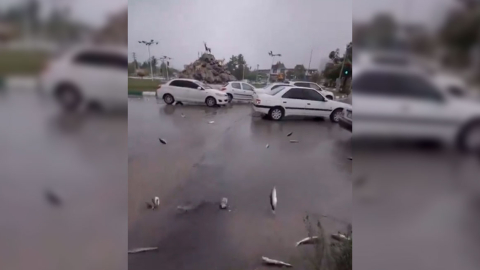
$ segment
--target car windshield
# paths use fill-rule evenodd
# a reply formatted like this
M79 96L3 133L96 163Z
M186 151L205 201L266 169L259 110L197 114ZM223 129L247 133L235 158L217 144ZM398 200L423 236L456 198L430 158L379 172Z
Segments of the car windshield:
M280 92L281 91L285 89L285 86L281 86L281 87L276 88L269 93L269 94L273 96Z
M273 83L269 83L271 84L267 84L267 85L263 87L263 89L267 89L271 87L272 85L273 87Z
M207 89L213 89L213 87L207 84L203 83L199 81L195 81L195 83L201 86L202 88Z

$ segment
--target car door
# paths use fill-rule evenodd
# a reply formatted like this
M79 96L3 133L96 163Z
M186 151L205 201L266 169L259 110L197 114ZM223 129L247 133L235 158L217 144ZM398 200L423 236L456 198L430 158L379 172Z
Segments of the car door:
M410 130L412 126L405 114L405 105L409 103L401 96L402 88L402 78L400 73L392 71L385 71L375 70L373 71L365 71L353 77L352 83L355 90L355 114L352 119L356 124L354 127L354 133L361 134L383 135L396 137L411 134Z
M304 93L302 88L291 88L291 89L284 93L281 98L281 104L285 109L286 116L287 115L305 116L305 110L307 101L305 98Z
M241 83L237 82L233 82L232 84L231 82L232 94L233 98L236 99L244 99L244 92L241 86Z
M459 122L457 117L457 112L451 110L451 108L448 104L448 99L442 94L440 89L438 89L426 78L416 74L407 74L402 76L401 81L401 88L402 104L402 108L405 119L409 124L409 128L404 128L412 135L422 137L449 137L454 136L458 130Z
M73 64L71 68L71 78L73 82L80 90L83 96L86 98L98 101L108 102L111 83L111 76L108 71L104 66L104 61L101 57L98 52L90 50L83 51L79 51L73 58Z
M174 99L177 101L189 101L188 98L188 93L189 89L186 88L187 84L187 81L183 80L172 80L165 91L167 94L167 92L173 95Z
M318 91L314 90L307 89L303 89L305 95L307 99L307 101L305 109L305 115L309 116L320 117L328 117L331 113L332 109L331 106L325 98L325 97L321 95Z
M185 81L186 83L185 82L186 87L185 88L187 92L187 97L188 101L195 102L204 102L206 98L207 94L203 88L198 84L195 83L191 81Z
M254 93L254 87L246 83L241 83L243 91L244 97L244 99L251 100Z

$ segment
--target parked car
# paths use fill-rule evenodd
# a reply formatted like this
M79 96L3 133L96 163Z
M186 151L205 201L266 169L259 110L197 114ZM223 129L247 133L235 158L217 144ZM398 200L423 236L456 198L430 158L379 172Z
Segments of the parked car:
M121 106L126 108L127 102L125 87L129 78L126 74L128 68L127 64L128 60L126 47L106 46L96 46L83 46L75 48L50 61L40 75L40 90L45 93L54 97L64 110L69 111L74 111L85 105L94 105L102 107L116 107Z
M343 110L343 113L338 122L341 127L351 132L352 132L352 109L345 109L347 110Z
M420 68L377 65L355 65L352 80L355 95L356 123L354 136L361 137L386 137L398 139L431 139L455 146L462 150L480 150L480 106L478 102L466 99L453 98L432 81L431 76Z
M352 105L327 99L317 91L311 88L293 86L292 85L279 87L268 94L264 93L255 93L252 101L254 111L267 115L274 120L280 120L286 116L307 116L329 118L333 122L338 122L344 109L351 109Z
M159 85L157 92L157 98L160 98L164 100L166 104L172 104L175 102L194 102L203 103L210 107L227 104L229 101L227 94L199 81L191 79L175 79L168 82L164 85Z
M233 99L238 100L243 100L250 101L256 89L255 87L245 82L239 81L231 81L224 85L221 89L221 90L226 92L229 98L230 103Z
M265 93L267 94L276 89L282 86L289 86L289 84L287 83L271 83L262 88L256 88L255 91L257 93Z
M291 85L297 86L304 87L312 88L318 91L324 96L329 99L332 100L334 99L334 95L332 92L328 91L327 92L324 88L317 84L312 82L298 81L289 81L288 83Z

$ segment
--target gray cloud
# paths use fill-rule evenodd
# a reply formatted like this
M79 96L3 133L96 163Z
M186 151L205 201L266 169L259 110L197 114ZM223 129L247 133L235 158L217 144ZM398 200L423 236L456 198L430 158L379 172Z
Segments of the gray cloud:
M175 59L171 61L173 67L181 68L195 60L199 51L203 51L203 40L207 43L216 57L229 59L231 55L242 53L245 57L248 64L255 67L258 63L261 68L269 68L271 59L266 52L271 51L283 54L280 59L288 68L300 63L308 66L311 48L313 52L311 68L317 67L322 59L327 57L330 51L339 48L343 51L347 43L351 41L352 33L352 0L330 0L320 1L316 0L280 1L267 0L263 1L247 0L238 1L179 0L145 1L129 1L129 53L135 52L139 61L147 61L148 55L147 47L137 42L141 40L159 40L159 45L151 46L151 54L157 57L167 55Z

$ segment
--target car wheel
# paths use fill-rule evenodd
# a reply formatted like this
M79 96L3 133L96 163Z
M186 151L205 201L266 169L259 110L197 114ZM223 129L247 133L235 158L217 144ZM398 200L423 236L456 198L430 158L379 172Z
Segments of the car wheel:
M335 123L338 123L343 113L343 109L342 108L338 108L336 109L332 112L330 116L330 120Z
M232 94L227 94L228 96L228 103L231 103L233 99L233 98Z
M56 92L56 96L57 100L65 111L74 111L78 109L82 102L82 97L80 93L79 89L72 85L61 85Z
M211 97L207 97L205 101L206 105L209 107L213 107L216 105L216 101L215 98Z
M163 97L163 99L165 103L170 105L174 103L175 101L174 97L173 96L169 94L165 94Z
M282 119L284 115L284 112L282 108L280 107L275 107L270 109L268 114L269 118L275 121L278 121Z
M465 126L460 133L458 137L457 145L460 151L465 152L473 152L480 153L480 120L476 120Z

